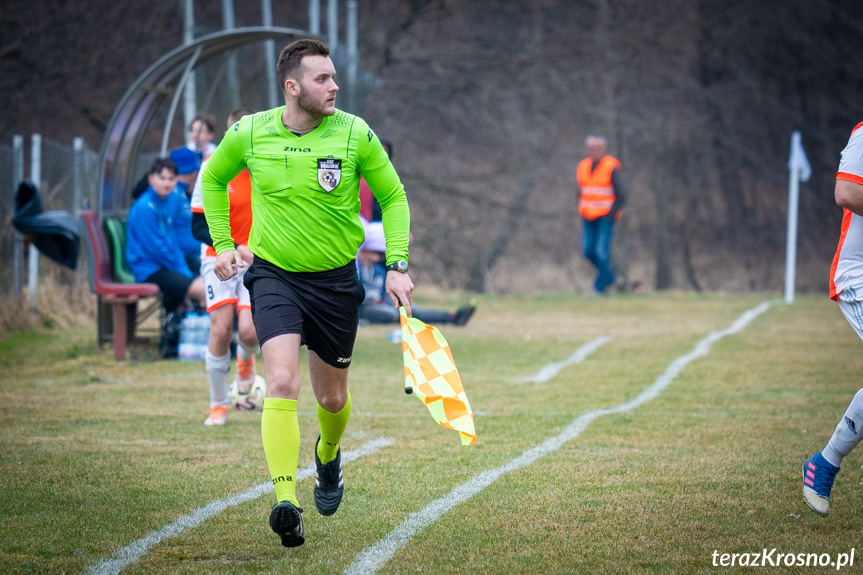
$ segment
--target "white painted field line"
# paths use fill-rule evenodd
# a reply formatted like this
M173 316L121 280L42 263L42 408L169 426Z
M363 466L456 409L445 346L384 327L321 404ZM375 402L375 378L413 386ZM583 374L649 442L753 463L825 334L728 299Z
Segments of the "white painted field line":
M574 352L570 357L563 361L550 363L542 368L537 374L527 377L522 380L537 383L546 383L564 368L570 365L576 364L582 361L604 344L610 342L613 338L606 336L601 336L583 345Z
M103 575L116 574L145 555L150 548L166 539L177 536L186 530L197 526L206 520L217 515L229 507L234 506L259 497L274 490L270 481L260 484L248 490L211 503L194 511L157 531L152 532L138 540L118 550L110 559L104 560L88 568L87 573ZM374 452L393 443L393 439L379 438L369 442L354 450L342 453L342 462L346 463ZM296 473L298 481L314 476L315 468L314 462Z
M746 312L726 329L710 333L698 343L692 351L674 360L654 382L633 399L609 408L592 410L578 417L558 435L547 440L500 467L482 472L455 488L448 494L432 502L423 509L410 515L396 528L379 541L363 550L344 571L344 575L363 575L377 573L392 557L397 550L404 546L416 535L423 531L449 510L475 495L506 473L530 465L539 459L559 449L566 443L576 438L597 418L604 415L630 411L659 395L677 376L685 366L696 359L707 355L715 342L726 336L738 333L757 317L770 307L771 302L764 302Z

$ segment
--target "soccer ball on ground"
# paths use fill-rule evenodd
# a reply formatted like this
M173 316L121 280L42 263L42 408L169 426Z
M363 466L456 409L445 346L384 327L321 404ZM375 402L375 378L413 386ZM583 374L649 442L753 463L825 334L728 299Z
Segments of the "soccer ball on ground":
M234 379L229 389L228 397L230 405L239 410L250 411L258 411L262 410L264 401L266 394L266 383L263 377L256 375L255 380L248 394L241 394L237 389L237 383Z

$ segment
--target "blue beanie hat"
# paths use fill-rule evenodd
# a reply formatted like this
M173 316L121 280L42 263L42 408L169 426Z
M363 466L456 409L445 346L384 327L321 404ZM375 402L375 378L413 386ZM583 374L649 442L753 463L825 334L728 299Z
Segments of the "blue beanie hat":
M189 149L184 147L173 150L170 154L170 160L174 162L177 168L177 175L183 175L197 172L200 167L200 160L196 153Z

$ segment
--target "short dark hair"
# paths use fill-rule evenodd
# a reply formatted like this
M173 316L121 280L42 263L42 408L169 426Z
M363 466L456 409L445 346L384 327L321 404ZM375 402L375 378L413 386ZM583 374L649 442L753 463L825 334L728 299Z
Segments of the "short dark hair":
M167 169L172 172L176 177L177 173L177 169L176 165L173 161L166 157L160 157L160 158L155 159L148 172L148 175L159 174L165 169Z
M190 128L196 121L200 121L208 128L211 133L215 134L215 120L211 115L207 114L200 113L196 115L190 124Z
M323 43L317 40L311 39L299 39L286 46L281 52L278 59L277 68L277 76L283 91L286 80L290 77L299 79L301 72L301 65L302 59L306 56L329 56L330 53L328 47Z
M255 113L248 108L240 107L231 112L228 118L227 125L229 127L234 124L240 119L244 116L249 115Z

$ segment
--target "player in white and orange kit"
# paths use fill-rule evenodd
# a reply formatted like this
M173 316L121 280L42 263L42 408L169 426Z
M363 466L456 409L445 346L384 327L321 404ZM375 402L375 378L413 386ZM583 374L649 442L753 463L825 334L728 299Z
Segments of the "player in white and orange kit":
M236 386L239 393L248 393L256 377L255 362L258 341L252 317L249 292L243 284L243 279L254 257L247 246L252 219L251 196L252 191L249 170L243 170L229 184L230 214L232 238L247 264L233 277L226 281L219 280L214 273L214 266L217 254L212 245L202 203L200 176L194 187L191 203L193 215L193 231L197 239L203 241L201 260L201 273L206 289L206 306L211 319L209 343L205 363L210 386L210 413L204 425L222 425L227 422L228 404L228 376L230 369L230 346L234 325L234 309L238 318L238 337ZM233 112L228 118L228 130L242 117L253 112L241 108Z
M842 155L836 177L835 196L836 203L844 209L839 244L831 267L830 288L830 298L837 301L843 314L859 336L863 339L863 121L854 128ZM863 438L863 389L859 389L825 448L808 459L803 466L803 496L806 503L818 514L827 515L830 509L829 498L833 483L842 461Z

